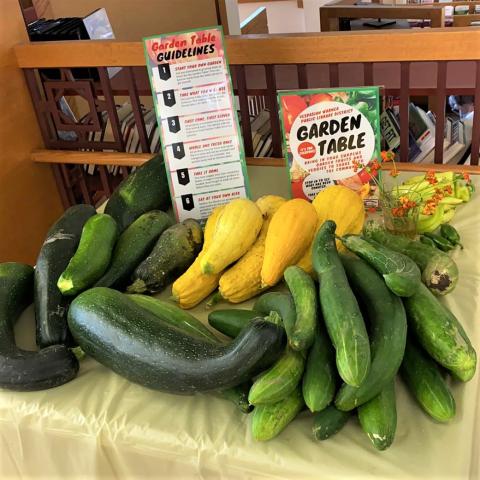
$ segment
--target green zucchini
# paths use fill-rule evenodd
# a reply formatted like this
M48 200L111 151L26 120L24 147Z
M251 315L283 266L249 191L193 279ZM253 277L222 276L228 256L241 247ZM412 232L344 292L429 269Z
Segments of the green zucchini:
M445 253L435 248L399 235L394 235L388 232L375 222L367 222L364 228L364 235L369 239L375 240L390 249L408 256L416 263L422 272L422 280L432 293L436 295L444 295L452 291L455 287L458 281L459 272L456 263Z
M437 365L425 352L412 341L408 340L400 372L402 377L408 388L423 410L434 419L440 422L447 422L453 418L456 410L455 401L443 378Z
M351 415L351 412L346 412L338 410L332 404L315 415L313 429L313 435L316 440L325 440L336 434L344 427Z
M336 363L339 374L345 383L357 387L365 380L370 368L370 344L361 312L356 299L350 287L336 248L335 239L336 224L332 221L326 221L320 228L314 240L312 252L312 261L314 269L318 276L320 284L320 303L323 316L328 332L336 351Z
M91 286L101 277L108 267L117 236L117 227L114 219L110 216L106 214L96 214L87 220L83 228L79 245L74 255L61 275L58 280L57 285L62 294L68 296L73 296Z
M342 239L343 244L350 250L368 263L382 275L389 289L398 296L408 297L414 294L421 282L421 274L419 269L415 262L409 257L403 254L387 248L380 243L370 239L368 241L357 235L345 235Z
M277 312L281 316L286 333L288 338L290 338L296 321L296 312L293 298L290 293L274 292L269 292L260 296L254 303L253 310L265 315L269 315L271 311Z
M302 409L304 405L302 394L300 388L297 388L285 398L277 403L262 405L255 407L251 416L252 420L251 429L254 440L259 441L267 441L279 435L294 419Z
M130 293L143 293L147 291L153 293L160 291L168 284L185 272L195 259L201 248L203 240L203 234L201 226L194 220L189 219L181 223L173 225L163 232L149 255L135 270L132 277L133 283L126 289Z
M303 352L299 352L287 347L281 357L273 364L271 368L255 380L250 390L248 398L250 404L257 406L258 405L275 403L287 397L298 386L301 381L304 370L305 362L305 357Z
M313 343L315 336L315 330L317 323L317 296L314 281L303 269L297 266L288 266L284 273L284 279L292 295L295 304L296 314L296 321L289 339L289 343L292 349L300 351L310 348Z
M33 301L34 281L34 271L31 266L18 263L2 263L0 267L0 388L18 391L36 391L56 387L69 381L76 376L79 366L76 357L63 345L51 345L39 351L26 351L17 347L15 341L14 326L23 310Z
M249 324L254 319L261 315L259 312L253 310L235 309L219 309L208 314L208 323L214 328L223 334L231 338L235 338L245 326Z
M207 341L219 343L220 341L202 322L186 311L180 308L174 303L165 301L145 295L135 294L127 296L138 305L144 309L152 313L165 322L177 328L181 328L185 332ZM257 313L256 318L259 318Z
M392 378L377 396L362 405L358 409L358 418L362 429L366 434L376 449L382 451L390 447L394 440L397 424L397 417L395 391L395 380Z
M285 349L285 337L283 329L263 319L255 320L241 332L239 336L228 345L218 345L198 339L160 321L156 316L140 307L126 295L111 289L99 287L84 291L71 303L67 320L72 334L85 353L123 377L146 387L170 393L185 394L230 388L248 380L274 363Z
M119 237L114 249L111 262L107 270L104 274L95 284L95 286L112 287L123 287L136 267L141 263L150 252L161 234L165 230L173 224L172 218L167 214L159 210L155 210L143 214L130 225L126 229Z
M311 412L317 412L326 408L332 401L335 395L337 380L337 373L335 363L335 352L324 326L318 324L314 342L308 354L302 386L302 391L305 403Z
M87 220L97 213L92 205L76 205L66 210L63 214L49 230L41 248L36 263L34 278L34 295L36 326L36 343L41 348L57 344L71 344L72 340L68 330L67 317L69 299L63 296L57 286L58 279L67 266L78 246L83 228Z
M170 208L171 203L166 170L163 159L160 155L156 155L124 179L112 194L105 207L105 213L113 217L117 223L120 234L142 214L154 210L161 210L166 211Z
M419 342L435 361L452 372L456 378L465 382L472 378L476 369L476 353L466 333L458 320L425 286L421 285L417 292L411 297L404 300L409 325Z
M377 396L396 374L401 364L405 348L407 329L407 321L404 307L400 298L393 294L386 286L382 278L376 271L363 261L350 255L342 255L341 259L351 286L356 296L362 300L362 305L369 321L369 325L372 359L370 371L363 383L357 388L344 384L340 389L335 400L336 407L341 410L351 410Z

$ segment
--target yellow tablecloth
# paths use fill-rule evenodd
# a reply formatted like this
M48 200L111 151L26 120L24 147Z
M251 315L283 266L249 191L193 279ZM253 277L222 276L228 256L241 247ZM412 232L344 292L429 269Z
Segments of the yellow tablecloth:
M0 392L0 478L92 479L121 478L229 478L347 479L480 479L480 401L479 373L467 384L455 383L452 388L457 404L457 416L450 425L436 424L419 409L401 383L397 381L398 427L395 443L388 451L381 453L374 450L354 419L336 436L322 443L313 441L311 435L312 417L305 413L297 419L276 439L266 443L256 443L250 439L249 417L238 412L233 404L210 395L181 397L148 390L125 380L90 359L82 361L78 378L66 385L48 391L27 393ZM480 285L480 262L477 243L480 237L480 195L474 200L460 208L453 223L462 234L466 250L454 252L461 274L457 288L445 301L462 322L476 348L480 351L480 308L478 304ZM289 194L285 169L252 167L249 172L254 194L269 193ZM19 344L32 346L33 316L30 308L19 323ZM204 305L193 310L199 318L206 319Z

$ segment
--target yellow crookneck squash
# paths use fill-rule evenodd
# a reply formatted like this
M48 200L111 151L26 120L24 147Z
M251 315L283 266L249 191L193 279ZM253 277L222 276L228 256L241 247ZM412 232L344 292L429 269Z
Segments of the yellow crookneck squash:
M222 298L232 303L239 303L251 298L265 290L261 285L261 271L263 263L265 250L265 242L271 219L276 211L287 201L283 197L272 195L267 195L258 199L256 202L262 213L264 219L262 227L256 241L237 263L223 273L219 282L219 291Z
M262 287L273 286L282 279L284 271L288 266L297 264L312 241L317 228L318 218L316 211L312 204L302 199L293 199L284 203L273 216L267 234L265 242L265 254L261 272Z
M334 220L337 226L336 231L336 235L341 236L348 234L359 234L362 230L365 218L364 204L360 195L347 187L339 185L332 185L319 192L312 203L318 215L318 230L323 223L327 220ZM304 255L297 264L300 267L307 273L313 275L313 269L311 257L312 251L312 242ZM341 241L336 240L336 244L338 251L344 251L346 250Z
M201 259L200 264L202 273L209 274L216 274L221 272L228 266L244 255L254 243L259 233L263 223L263 219L262 214L259 208L253 201L246 199L236 199L226 205L220 214L215 227L210 245Z
M201 251L193 263L184 274L183 274L172 284L172 296L178 303L181 308L187 309L192 308L203 300L217 288L221 273L213 274L205 274L201 272L200 264L202 258L212 241L214 231L219 217L225 206L219 206L213 210L206 223L204 233L204 243Z

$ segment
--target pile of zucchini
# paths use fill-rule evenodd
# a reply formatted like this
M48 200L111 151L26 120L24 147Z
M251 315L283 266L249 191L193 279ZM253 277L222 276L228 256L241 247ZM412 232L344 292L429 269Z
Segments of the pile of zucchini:
M252 434L255 440L267 440L276 436L305 408L314 413L313 434L316 439L325 440L340 430L355 411L361 427L377 450L384 450L391 445L395 436L397 417L396 412L395 381L398 372L422 409L438 422L448 422L455 414L455 402L444 378L446 370L454 379L466 382L474 376L476 365L476 353L458 320L422 281L422 272L416 262L399 251L407 246L410 252L418 246L417 258L425 271L425 245L370 228L365 238L352 234L341 239L350 252L339 256L335 242L335 223L327 220L317 233L312 250L313 264L319 283L318 293L313 280L298 267L292 266L285 269L284 278L290 293L273 292L262 295L251 310L217 310L209 314L209 324L227 336L236 337L255 316L273 311L281 316L289 343L282 355L272 367L255 379L248 395L249 404L255 405L252 416ZM377 241L397 246L396 251ZM429 260L438 254L429 250Z

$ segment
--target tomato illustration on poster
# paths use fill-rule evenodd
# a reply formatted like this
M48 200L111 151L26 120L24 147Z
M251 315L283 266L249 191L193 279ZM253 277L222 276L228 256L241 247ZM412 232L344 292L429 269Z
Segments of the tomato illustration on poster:
M356 191L364 190L371 178L367 170L369 163L380 156L380 112L379 87L360 87L355 88L321 89L282 91L278 93L279 108L282 127L284 152L290 177L292 196L309 200L313 200L319 191L332 184L342 184Z

